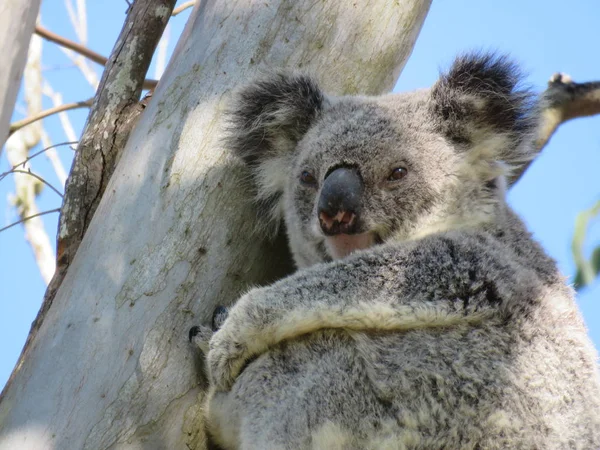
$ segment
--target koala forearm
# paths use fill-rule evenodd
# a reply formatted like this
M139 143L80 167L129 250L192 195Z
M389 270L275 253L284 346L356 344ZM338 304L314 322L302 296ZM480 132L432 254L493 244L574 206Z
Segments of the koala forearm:
M500 313L499 309L520 296L525 296L530 284L524 269L514 266L508 261L501 261L493 251L466 247L467 251L452 238L439 237L417 247L409 245L396 246L356 258L320 266L283 280L270 287L251 291L238 302L225 326L238 342L244 342L248 355L256 355L283 341L322 329L341 328L358 331L380 330L398 331L427 327L451 326L460 323L476 323L486 317ZM335 295L319 288L325 283L336 284ZM369 280L363 280L360 275L368 269ZM475 276L482 282L474 284L468 282ZM495 270L494 278L487 275L488 270Z
M424 298L414 297L399 302L397 298L392 298L372 301L368 299L358 302L346 301L342 298L336 303L321 302L317 299L312 303L294 302L297 298L291 297L289 302L281 303L282 310L277 314L268 313L268 318L249 326L244 325L235 331L236 339L246 342L249 356L259 354L281 342L324 329L344 329L356 331L403 331L420 328L446 327L463 323L477 324L492 314L490 309L467 313L464 308L451 302L442 302L428 303Z

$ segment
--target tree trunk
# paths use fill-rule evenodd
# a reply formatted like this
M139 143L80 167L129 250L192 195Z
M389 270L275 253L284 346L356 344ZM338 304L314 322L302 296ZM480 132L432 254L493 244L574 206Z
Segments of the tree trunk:
M30 38L34 30L36 20L39 10L41 0L0 0L0 54L2 58L3 68L0 72L0 151L8 136L10 121L19 89L21 78L26 61Z
M220 144L222 114L231 90L256 75L261 69L276 67L307 70L321 80L326 91L333 93L377 93L391 89L411 50L428 9L429 0L366 0L354 6L351 2L279 0L264 2L202 0L196 5L172 59L150 103L134 129L82 243L41 326L16 369L0 400L0 449L99 449L118 448L172 449L205 449L201 418L201 401L204 389L201 357L187 343L187 331L192 324L207 323L216 304L230 304L248 285L268 282L290 271L290 259L281 240L269 244L251 235L255 214L242 182L243 168Z

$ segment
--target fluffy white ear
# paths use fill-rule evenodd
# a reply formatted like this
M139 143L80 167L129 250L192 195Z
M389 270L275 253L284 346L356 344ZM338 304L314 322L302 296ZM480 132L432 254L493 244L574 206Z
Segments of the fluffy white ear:
M285 181L289 174L291 158L298 142L314 122L323 108L324 96L314 80L307 76L278 73L256 81L244 87L235 94L233 105L228 112L228 125L225 145L245 161L251 170L260 217L266 219L272 231L282 219L281 200Z
M478 153L477 158L504 162L510 166L522 164L533 156L530 145L537 123L535 111L535 98L531 91L521 86L522 76L516 65L506 57L493 54L483 54L473 53L457 57L448 72L442 75L431 91L432 101L432 112L441 132L461 150L470 151L474 150Z

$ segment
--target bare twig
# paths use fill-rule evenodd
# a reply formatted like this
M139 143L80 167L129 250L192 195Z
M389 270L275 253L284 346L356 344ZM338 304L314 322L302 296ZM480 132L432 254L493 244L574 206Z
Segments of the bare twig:
M61 36L39 25L37 25L35 29L36 34L67 49L71 50L101 65L105 66L108 60L106 57L90 49L83 45ZM155 80L149 79L144 81L143 89L154 89L159 81Z
M63 195L63 194L50 183L38 175L34 173L29 170L14 169L10 172L15 173L19 173L28 175L33 177L37 179L45 185L47 186L60 196L62 199Z
M107 61L107 58L92 50L83 45L61 36L39 25L36 24L35 33L44 38L61 46L72 50L101 65L106 65Z
M54 114L70 110L87 107L88 108L92 106L93 98L91 98L84 101L76 102L65 104L48 109L31 116L18 121L11 124L10 127L9 135L22 128L32 123Z
M58 153L52 144L49 136L47 132L44 130L42 131L41 140L44 148L42 152L46 157L49 161L53 168L56 176L59 182L60 187L64 189L66 182L67 178L67 174L63 164L58 155Z
M142 86L144 90L154 90L156 87L158 83L158 80L149 79L145 79Z
M173 10L172 15L174 17L176 16L185 10L195 5L196 1L189 1L185 3L184 3L178 7Z
M12 227L25 222L31 219L44 215L57 212L60 212L60 208L56 208L51 210L45 211L28 216L21 219L2 228L0 228L0 232L2 232Z
M573 82L568 75L557 73L550 78L547 89L540 96L541 113L540 124L535 144L536 155L540 153L560 125L565 122L572 119L600 114L600 81L580 83ZM515 171L510 181L511 186L517 182L529 167L531 161Z
M20 166L24 167L27 162L45 152L51 149L62 146L69 145L73 145L78 143L78 141L72 141L68 142L64 142L48 146L40 151L34 154L29 156L24 160L14 165L11 170L5 172L0 174L0 180L7 175L11 173Z

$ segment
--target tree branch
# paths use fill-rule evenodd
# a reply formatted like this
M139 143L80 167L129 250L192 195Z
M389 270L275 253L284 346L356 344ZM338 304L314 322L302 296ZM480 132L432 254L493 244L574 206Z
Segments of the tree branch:
M62 198L63 198L63 194L51 184L47 181L38 175L34 173L29 170L14 169L9 172L14 173L19 173L28 175L33 177L37 179L45 185L47 186L60 196Z
M189 1L185 3L184 3L178 7L173 10L172 15L174 17L176 16L185 10L195 5L196 1Z
M567 74L556 73L549 80L547 89L540 95L541 113L540 124L535 144L536 156L543 150L559 126L565 122L572 119L600 114L600 81L576 83ZM520 179L529 167L533 159L514 172L509 182L512 186Z
M35 28L35 33L47 40L69 49L84 56L100 65L106 66L108 61L106 57L90 49L83 45L61 36L37 24ZM144 80L143 89L154 89L158 82L157 80L147 79L149 80Z
M25 164L32 159L49 150L61 146L77 144L79 141L73 141L71 142L64 142L48 146L41 150L29 156L21 162L14 164L11 170L4 172L0 174L0 181L20 166L25 167Z
M63 146L70 145L77 145L79 141L66 141L68 142L63 142L51 145L50 145L28 157L28 158L21 163L17 164L14 168L23 165L30 160L51 149L52 149ZM76 149L71 149L74 150Z
M37 217L48 214L58 212L60 212L60 208L56 208L56 209L49 210L34 214L23 218L2 228L0 228L0 232L2 232L12 227L25 222L36 217Z
M539 151L545 146L559 125L569 120L576 118L595 115L600 113L600 81L581 83L573 82L569 75L557 73L552 76L548 83L548 87L543 96L542 127L539 135L536 141L536 147Z
M61 36L37 24L35 28L35 33L47 40L74 51L99 64L104 66L107 62L107 58L83 45Z
M16 131L32 123L54 114L70 110L92 106L93 98L91 98L84 101L82 101L65 104L42 111L37 114L31 116L15 122L10 125L9 136Z

